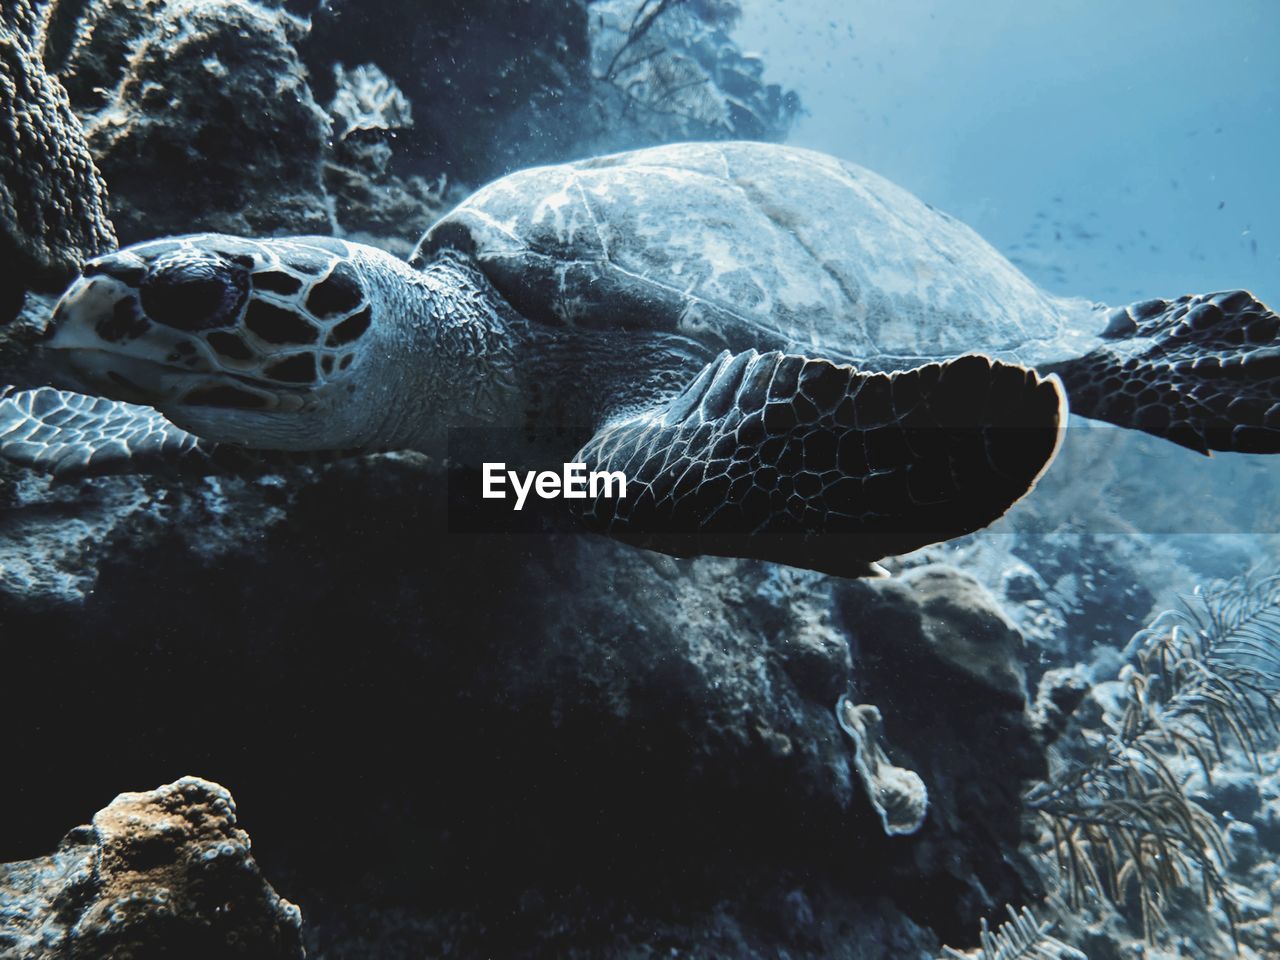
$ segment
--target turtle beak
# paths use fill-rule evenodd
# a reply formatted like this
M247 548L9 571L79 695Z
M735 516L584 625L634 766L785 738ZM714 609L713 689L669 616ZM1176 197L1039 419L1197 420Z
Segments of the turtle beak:
M136 306L136 292L116 279L106 276L80 277L66 291L56 305L44 337L46 346L54 350L101 349L109 338L120 342L129 331L125 324L116 324L122 328L117 333L111 329L110 321L115 318L125 319L131 304Z
M177 398L192 385L194 376L215 372L191 338L148 321L140 307L137 289L116 271L104 268L100 260L87 266L85 275L73 282L55 307L43 345L74 378L92 390L128 402L159 405Z

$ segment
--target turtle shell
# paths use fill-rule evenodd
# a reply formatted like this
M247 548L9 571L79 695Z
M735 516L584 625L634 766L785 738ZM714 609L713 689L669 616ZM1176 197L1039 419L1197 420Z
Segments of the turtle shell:
M557 325L678 332L718 348L784 349L850 361L867 368L890 369L975 351L1035 363L1062 354L1067 320L1088 305L1047 295L968 227L866 169L814 151L758 142L677 144L515 172L482 188L429 228L413 258L419 266L446 247L470 254L502 295L529 319Z

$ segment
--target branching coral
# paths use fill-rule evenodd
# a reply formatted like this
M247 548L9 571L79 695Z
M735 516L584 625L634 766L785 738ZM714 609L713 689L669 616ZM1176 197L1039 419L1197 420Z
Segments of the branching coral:
M1184 780L1173 770L1172 757L1194 760L1209 777L1212 763L1224 760L1234 745L1257 767L1259 741L1280 715L1280 577L1225 583L1191 597L1183 609L1166 613L1134 638L1128 650L1135 663L1122 671L1125 693L1122 713L1086 761L1030 791L1026 804L1051 832L1068 906L1077 909L1093 891L1122 906L1136 898L1145 937L1150 941L1164 922L1165 908L1174 890L1196 884L1206 906L1220 906L1234 929L1238 916L1224 872L1226 845L1217 821L1187 795Z
M362 131L386 132L404 129L413 126L411 105L399 87L374 64L364 64L348 70L340 63L334 66L336 94L328 110L335 121L336 133L341 139Z

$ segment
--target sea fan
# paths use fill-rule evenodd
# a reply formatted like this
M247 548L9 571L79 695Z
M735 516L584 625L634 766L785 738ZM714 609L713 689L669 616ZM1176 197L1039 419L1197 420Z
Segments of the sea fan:
M1224 760L1232 743L1257 767L1259 742L1280 718L1280 576L1259 580L1243 579L1221 584L1186 599L1183 609L1167 612L1134 638L1127 651L1134 662L1120 673L1126 692L1123 712L1091 759L1029 792L1026 804L1050 829L1069 907L1079 908L1090 891L1100 893L1118 905L1137 897L1144 935L1149 942L1164 922L1164 910L1172 890L1198 882L1205 907L1218 904L1228 917L1234 938L1237 913L1224 872L1226 853L1223 835L1215 819L1187 795L1184 780L1172 772L1170 757L1194 758L1208 779L1213 762Z
M624 97L624 110L657 115L689 125L690 131L702 128L725 135L733 132L730 107L713 74L713 68L695 40L707 31L705 25L685 0L643 0L626 16L631 0L595 5L599 14L609 13L618 19L618 27L625 25L598 78L614 87Z
M1085 954L1051 936L1052 922L1039 922L1029 908L1024 907L1019 915L1011 906L1005 905L1010 918L992 932L985 918L981 919L980 950L976 953L962 953L944 945L940 960L1087 960Z

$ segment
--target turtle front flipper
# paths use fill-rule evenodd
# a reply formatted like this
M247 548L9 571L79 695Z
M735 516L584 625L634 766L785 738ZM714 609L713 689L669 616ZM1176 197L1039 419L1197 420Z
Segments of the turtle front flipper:
M1138 303L1113 312L1102 335L1107 342L1087 355L1046 368L1060 375L1075 413L1161 436L1202 453L1212 450L1280 454L1280 317L1245 290Z
M716 358L679 394L664 404L605 424L576 457L592 471L621 471L627 480L625 497L581 500L587 525L616 537L678 556L705 554L759 558L844 576L876 575L876 560L968 533L992 523L1031 489L1056 452L1067 412L1058 382L1024 368L973 355L897 373L865 373L821 359L753 351Z
M215 445L177 427L152 408L47 387L11 393L0 400L0 456L38 471L65 477L166 470L209 472L215 470Z

